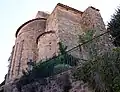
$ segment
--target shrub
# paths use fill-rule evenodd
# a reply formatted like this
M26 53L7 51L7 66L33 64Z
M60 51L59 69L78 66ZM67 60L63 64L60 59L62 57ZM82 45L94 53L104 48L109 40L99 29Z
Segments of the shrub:
M105 52L104 54L100 56L94 57L94 61L93 59L86 62L80 67L78 68L77 69L73 75L75 79L82 80L85 82L89 83L89 84L95 91L96 92L120 92L120 61L119 63L120 59L120 53L117 47L117 50L114 49L114 51Z
M62 43L59 43L60 47L59 45L60 49L60 54L58 56L54 56L54 57L44 61L39 61L41 62L37 63L34 65L32 70L30 71L26 71L28 72L23 71L23 75L16 84L18 89L21 90L21 87L34 81L39 79L43 79L47 77L49 77L62 72L71 68L71 67L76 65L78 61L79 60L71 55L67 54L67 52L65 50L68 48L64 46L63 47Z

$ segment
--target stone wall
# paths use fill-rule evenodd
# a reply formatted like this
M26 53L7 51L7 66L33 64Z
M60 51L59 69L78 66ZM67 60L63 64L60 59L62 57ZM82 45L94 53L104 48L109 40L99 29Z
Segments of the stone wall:
M59 41L63 42L67 47L68 45L68 49L70 49L78 44L78 35L82 34L83 32L80 25L81 17L81 13L78 13L77 11L77 13L71 10L67 10L66 8L59 6L55 6L57 7L53 10L52 14L48 17L47 22L46 31L51 31L49 30L55 31L56 34L59 40Z
M45 19L37 19L32 21L31 21L22 27L17 34L17 37L15 43L15 47L13 56L11 68L10 73L10 77L8 78L12 79L22 75L22 70L26 70L27 66L27 62L31 59L32 61L36 61L37 59L37 46L36 42L37 36L43 33L45 29L46 21Z
M58 34L59 39L64 45L68 47L67 49L69 50L70 49L78 45L78 41L79 35L80 35L84 32L83 31L80 24L81 20L81 13L79 13L71 12L71 10L67 10L60 6L58 6L57 9L58 9L57 14L58 12L57 17L58 21L57 25L58 23L58 28L56 32L57 36Z
M82 28L84 31L91 30L92 29L97 30L98 34L99 34L105 31L106 29L105 30L105 25L102 18L100 13L99 10L92 7L88 7L83 13L82 15L82 19L81 24Z
M50 31L55 31L56 36L58 40L58 42L62 42L64 45L68 47L67 50L68 50L78 45L79 38L79 34L80 35L84 33L82 29L80 24L81 22L81 18L82 12L78 11L73 11L75 10L69 7L66 8L66 6L64 6L60 4L60 5L58 4L50 15L47 20L46 28L45 32ZM79 53L76 54L76 52L71 53L74 55L77 54L76 55Z
M59 49L58 44L58 39L54 31L48 31L50 32L46 32L39 37L38 40L38 61L43 60L49 59L50 58L54 56L57 56L58 52L58 47Z
M38 12L35 18L46 18L47 19L49 15L49 14L46 13L42 11L38 11Z
M100 13L99 10L91 6L89 7L83 12L82 17L81 26L84 32L92 30L94 30L93 38L102 34L108 31L106 30L105 25L102 18ZM107 33L98 38L98 40L95 39L93 42L97 44L97 49L94 45L94 48L96 48L98 53L99 54L107 50L111 50L109 49L113 47L113 45L111 43L110 39L109 41L109 34ZM84 56L87 51L88 53L88 51L87 49L84 54L83 52Z
M21 92L94 92L89 88L89 86L81 81L78 81L73 78L72 75L71 71L66 71L68 72L64 72L60 74L47 78L41 79L43 80L38 80L29 84L25 85L21 87ZM14 82L14 83L6 85L5 88L6 89L5 92L20 92L17 88L16 86L16 82Z
M47 19L46 23L46 27L45 32L52 31L56 31L58 29L58 25L57 14L57 9L54 9L52 13L51 13Z
M106 31L104 23L102 18L100 14L98 9L96 9L93 7L89 7L83 12L77 10L65 5L61 4L57 4L57 5L53 11L50 15L46 13L39 11L36 17L36 19L31 20L25 23L19 27L16 33L16 38L12 61L10 66L9 73L10 74L9 79L13 79L19 76L20 75L22 75L22 70L26 70L28 61L39 61L42 59L50 58L58 54L59 50L58 42L62 42L64 44L63 45L67 46L67 50L69 50L81 43L79 39L79 35L81 35L85 34L85 31L93 29L96 30L94 36L94 37ZM99 50L105 49L108 47L108 43L110 42L108 38L108 34L104 36L100 38L100 39L98 42L99 46ZM84 47L80 47L80 49L77 49L70 53L71 54L74 56L81 58L85 57L87 56L86 52L88 51L83 48Z
M8 69L8 73L6 77L6 81L5 82L7 83L9 79L11 73L10 73L12 66L12 60L14 52L15 44L12 49L11 56L10 56L8 61L10 62L9 65Z

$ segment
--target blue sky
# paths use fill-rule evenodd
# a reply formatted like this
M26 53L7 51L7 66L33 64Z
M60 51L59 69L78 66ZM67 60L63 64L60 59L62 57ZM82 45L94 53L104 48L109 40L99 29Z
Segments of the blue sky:
M108 20L109 21L111 16L115 11L115 10L120 4L120 0L0 0L0 84L3 81L4 77L5 74L7 73L8 59L12 50L12 46L14 45L15 39L15 33L18 27L25 22L29 20L34 18L38 10L39 11L45 11L51 13L51 12L54 8L57 3L62 3L77 9L83 11L89 6L93 6L101 10L100 11L100 12L104 20L104 21L106 25Z

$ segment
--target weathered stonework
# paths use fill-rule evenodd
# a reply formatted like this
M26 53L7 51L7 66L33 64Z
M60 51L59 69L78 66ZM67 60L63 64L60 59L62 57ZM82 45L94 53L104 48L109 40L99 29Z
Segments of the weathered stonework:
M21 92L95 92L91 90L89 86L81 81L76 81L73 77L71 72L73 71L66 71L68 72L64 72L60 74L54 76L48 77L50 78L45 78L41 80L41 79L38 80L33 82L33 83L28 84L21 87ZM16 80L15 82L7 85L4 87L6 88L5 92L20 92L17 87L16 84Z
M50 58L54 56L57 56L58 55L58 51L59 47L58 46L58 42L59 42L57 37L54 31L49 31L47 32L46 32L43 34L39 36L38 41L38 61L43 60L49 59Z
M68 50L76 46L80 43L79 40L79 35L81 35L85 34L85 31L93 29L96 30L95 35L98 35L106 31L104 23L102 18L100 14L98 9L96 9L93 7L89 7L83 12L77 10L65 5L59 3L50 15L40 11L38 13L36 16L36 18L29 21L25 23L19 27L16 33L16 38L15 45L11 61L9 72L9 74L7 78L8 84L10 80L14 80L19 77L22 76L22 71L27 69L28 67L27 62L30 61L34 62L38 62L42 60L47 58L51 58L59 53L59 47L58 43L61 42L66 46L68 47L67 50ZM80 57L85 57L86 55L85 51L86 50L82 51L77 50L71 53L73 56ZM103 40L99 43L102 44L101 46L101 50L106 44L107 39L105 36L100 40ZM105 38L105 42L104 40Z
M27 62L31 59L32 61L36 61L37 59L38 54L37 51L37 45L36 43L37 35L39 35L43 33L45 29L46 19L42 18L38 18L40 19L36 19L33 21L31 21L22 27L17 34L17 37L15 43L15 47L12 60L11 68L10 72L9 79L13 79L17 77L19 77L19 75L22 75L22 70L26 70L27 66Z
M42 11L38 11L38 12L35 18L46 18L47 19L49 15L49 14L46 13Z

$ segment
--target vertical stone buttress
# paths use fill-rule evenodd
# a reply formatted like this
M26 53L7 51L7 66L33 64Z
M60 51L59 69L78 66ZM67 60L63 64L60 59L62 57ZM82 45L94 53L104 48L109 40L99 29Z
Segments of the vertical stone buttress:
M56 31L58 28L56 14L57 14L55 9L54 11L53 9L53 11L47 19L46 24L45 34L44 32L43 34L38 36L37 40L38 50L38 63L40 60L44 60L52 57L58 54L58 44L59 40L58 42L58 37L56 33Z
M106 30L105 25L102 18L100 13L99 10L91 6L89 7L83 12L82 17L81 26L84 32L92 30L94 30L93 38L94 37L95 37L108 31ZM91 42L93 42L97 45L93 47L95 48L93 49L96 49L98 54L100 54L107 50L111 50L110 49L109 47L113 47L109 45L111 45L111 43L109 39L109 34L107 33L103 35L96 39ZM88 56L87 53L89 51L85 50L83 54L86 58L86 55L88 58L89 54Z
M11 54L8 60L9 62L8 72L5 80L6 84L8 82L10 75L10 71L12 66L12 62L14 51L15 46L13 46Z
M23 69L25 72L28 67L27 63L29 60L33 60L31 61L34 62L37 60L38 53L37 52L37 46L36 41L37 37L45 31L46 21L46 16L41 15L43 17L41 18L40 16L39 11L37 15L39 15L39 16L36 17L36 19L31 20L25 23L21 26L19 28L16 33L16 38L14 51L12 60L11 64L11 68L9 72L11 72L8 74L10 74L8 79L10 80L14 79L13 80L18 77L19 78L22 74Z
M95 9L95 8L91 6L92 7L89 7L83 12L82 17L81 26L84 31L92 30L96 30L96 34L98 34L103 33L106 29L105 30L105 25L102 18L100 13L98 9Z

